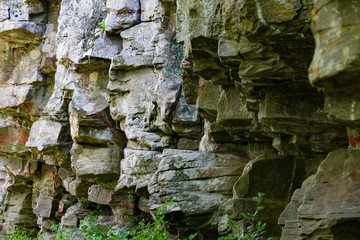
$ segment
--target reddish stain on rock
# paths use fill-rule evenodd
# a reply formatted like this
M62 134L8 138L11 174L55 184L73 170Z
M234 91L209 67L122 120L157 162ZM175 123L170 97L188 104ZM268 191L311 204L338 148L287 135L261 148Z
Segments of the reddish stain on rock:
M349 147L354 148L360 148L360 136L349 136Z
M0 145L4 145L9 144L10 140L11 140L9 135L7 132L6 134L0 135Z

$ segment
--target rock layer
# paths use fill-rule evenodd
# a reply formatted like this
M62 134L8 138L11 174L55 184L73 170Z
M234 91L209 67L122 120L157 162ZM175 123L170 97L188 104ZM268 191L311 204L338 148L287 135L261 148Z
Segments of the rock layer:
M358 222L357 153L360 144L357 107L359 103L357 80L359 73L358 34L358 1L262 0L177 0L45 0L0 0L0 185L0 208L3 218L1 234L9 234L15 226L49 232L52 222L58 222L67 227L76 227L80 220L101 206L114 224L135 225L140 218L151 218L156 208L168 201L174 201L164 214L179 234L198 231L201 239L214 239L228 229L228 219L240 220L243 212L252 212L255 206L251 199L259 192L265 192L265 209L258 217L268 223L266 234L274 239L356 239Z

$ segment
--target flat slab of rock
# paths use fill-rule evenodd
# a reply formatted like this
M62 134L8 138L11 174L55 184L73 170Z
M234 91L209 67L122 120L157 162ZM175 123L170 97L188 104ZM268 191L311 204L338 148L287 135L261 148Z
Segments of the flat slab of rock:
M117 148L95 147L88 146L84 145L74 144L71 153L71 164L77 176L80 180L84 180L98 182L100 183L105 182L112 181L119 178L120 174L120 160L122 157L122 150Z
M205 224L195 216L215 211L231 194L233 185L241 174L248 159L233 155L209 153L185 150L178 150L166 149L163 153L162 158L157 171L152 178L148 187L150 195L149 208L153 209L157 206L157 202L174 200L174 205L169 212L182 212L187 216L191 215L191 221L198 221L196 225Z

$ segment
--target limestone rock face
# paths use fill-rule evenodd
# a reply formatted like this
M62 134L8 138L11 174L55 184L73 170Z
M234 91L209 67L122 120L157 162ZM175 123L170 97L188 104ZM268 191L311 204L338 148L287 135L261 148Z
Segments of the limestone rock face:
M147 188L151 177L156 171L161 158L161 152L153 151L143 151L139 150L125 149L124 152L124 158L121 162L121 173L117 188L118 189L134 189L140 196L143 195L148 196L148 190Z
M71 160L72 166L77 176L81 180L86 180L92 182L103 182L105 183L114 179L118 179L120 172L120 160L122 156L121 150L114 148L115 149L110 148L90 147L82 145L74 144L71 150L72 159Z
M140 0L119 0L121 1L113 0L107 0L106 3L106 8L108 13L105 21L106 27L106 31L113 32L117 30L124 29L128 28L134 25L140 21Z
M90 214L99 214L113 226L136 225L139 220L156 218L156 208L170 201L174 202L164 213L172 231L184 236L189 233L198 232L200 239L215 239L227 231L229 219L241 221L243 212L252 212L256 206L252 199L259 192L265 193L264 208L259 214L259 220L267 223L265 236L274 239L357 239L360 219L358 196L358 150L360 146L359 75L359 2L355 0L195 0L0 0L0 213L3 217L0 234L8 234L17 226L50 234L52 223L60 222L64 227L75 228L84 217Z
M169 201L173 200L174 204L167 212L169 214L180 214L176 220L179 224L184 221L191 227L207 231L206 235L211 235L217 227L217 214L213 213L231 194L233 185L241 174L248 159L239 157L235 155L216 154L185 150L174 150L168 149L163 152L162 157L157 170L151 179L149 185L150 200L149 205L150 209L156 208L159 202ZM202 222L197 221L201 216Z
M323 1L314 1L314 12L312 28L316 44L315 54L309 70L309 77L312 84L318 87L325 87L327 91L345 91L352 94L358 92L356 79L358 78L359 58L360 45L358 41L360 32L359 30L360 18L357 13L359 6L359 1L353 1L346 2L340 1L332 1L328 3Z
M350 231L350 228L354 226L353 219L359 215L358 192L359 192L358 173L357 168L359 151L350 149L330 153L319 167L317 173L306 180L301 188L295 191L292 200L280 217L278 223L286 225L281 239L307 239L311 238L346 239L355 239L357 235L357 231Z
M357 109L358 95L356 80L359 73L358 64L359 59L357 38L359 34L358 25L359 21L358 8L359 3L350 1L345 6L343 1L314 1L314 9L312 19L312 29L316 45L314 56L309 71L309 78L312 85L322 88L325 94L324 109L329 120L333 123L347 127L349 150L330 152L320 165L315 175L310 176L302 185L302 187L294 192L292 199L280 217L279 224L285 226L281 239L310 239L314 238L339 239L356 239L359 235L357 223L354 219L358 219L357 209L359 205L357 201L358 183L358 169L357 164L358 160L359 136Z
M35 1L21 0L11 1L5 0L1 1L0 10L0 32L1 38L10 42L21 43L41 43L41 38L45 30L45 24L47 20L46 5L42 2L37 0Z
M26 143L26 147L34 147L41 151L46 151L48 146L67 145L69 144L68 135L69 137L69 126L61 123L52 121L45 118L41 118L33 123L32 126L29 137Z

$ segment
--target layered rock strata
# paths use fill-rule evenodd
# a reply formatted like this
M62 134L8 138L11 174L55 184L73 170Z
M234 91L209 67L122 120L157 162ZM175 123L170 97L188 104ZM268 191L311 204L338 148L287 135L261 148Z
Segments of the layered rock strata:
M348 136L348 149L330 152L320 165L316 173L305 180L300 188L295 191L290 202L279 218L279 224L285 226L281 239L358 239L360 235L358 228L359 186L359 171L358 167L359 159L358 151L359 145L359 136L357 110L359 95L357 83L360 69L359 58L359 36L360 32L359 23L360 17L357 12L360 6L358 1L314 1L314 7L312 19L312 30L315 40L316 46L313 59L309 69L309 79L312 85L321 89L325 94L324 106L328 119L333 123L346 127Z
M260 219L268 223L266 234L274 239L356 239L358 221L358 177L357 170L359 139L357 104L359 99L357 80L359 74L358 27L360 6L357 1L283 0L177 0L15 0L0 0L0 197L3 220L1 234L9 234L14 227L49 232L52 222L59 222L66 227L76 227L81 219L103 207L111 224L134 225L143 218L151 218L156 208L169 201L174 203L165 213L172 229L180 234L198 231L201 239L214 239L228 229L228 219L240 220L243 212L252 212L256 206L251 198L261 191L266 194Z

